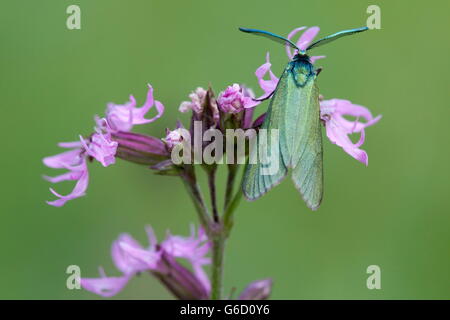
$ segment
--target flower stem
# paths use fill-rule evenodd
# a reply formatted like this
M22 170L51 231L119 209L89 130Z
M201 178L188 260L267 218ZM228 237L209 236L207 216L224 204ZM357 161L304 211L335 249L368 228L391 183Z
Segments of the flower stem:
M227 239L230 233L234 223L234 213L239 204L243 194L242 190L239 188L231 201L229 200L225 207L225 211L223 215L224 234ZM229 171L229 177L228 182L230 180L230 175L234 175L231 180L234 181L237 171L238 167L235 167L233 172ZM241 186L248 163L246 162L242 175L241 181L239 186ZM231 198L231 194L229 197ZM228 190L228 185L227 188Z
M209 212L206 206L201 192L196 180L195 171L193 165L186 165L183 169L180 175L189 194L192 200L197 211L200 222L207 231L210 224L210 217Z
M226 188L224 204L224 210L226 211L232 199L234 183L237 171L238 171L238 167L234 164L229 164L228 167L228 172Z
M242 191L238 190L233 198L232 196L235 179L238 167L234 165L228 166L228 176L225 196L223 220L219 221L219 215L217 209L215 179L216 168L211 168L207 171L209 187L211 195L211 200L213 211L213 219L212 219L203 199L201 192L197 183L194 167L191 165L185 165L180 175L195 205L201 223L205 228L212 242L212 264L211 287L211 294L210 298L213 300L218 300L222 299L222 285L224 258L224 254L225 244L233 225L233 214L239 204L242 195Z
M234 213L239 204L241 199L242 199L242 192L240 189L235 195L233 199L227 208L223 216L223 220L224 232L225 237L228 237L230 233L234 223Z
M211 202L213 217L214 222L218 223L219 221L219 216L217 208L217 204L216 189L215 180L217 168L217 166L215 165L207 169L208 183L210 191Z
M225 238L222 233L212 240L212 260L211 295L211 300L218 300L222 299L222 285L223 267L223 263L225 243Z
M233 226L233 215L240 202L242 195L240 188L232 199L232 194L235 177L238 169L237 166L230 165L229 168L226 193L225 208L222 221L218 224L214 224L211 229L216 236L212 239L212 279L211 300L220 300L222 297L222 288L223 266L225 244Z

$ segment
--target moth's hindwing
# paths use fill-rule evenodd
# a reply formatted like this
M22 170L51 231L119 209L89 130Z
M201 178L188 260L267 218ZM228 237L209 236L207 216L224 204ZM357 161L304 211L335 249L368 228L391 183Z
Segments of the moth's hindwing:
M323 160L322 137L320 118L320 109L318 95L318 89L315 80L311 79L311 83L305 86L305 93L300 103L301 107L300 115L297 119L297 126L295 132L295 151L292 158L292 163L294 167L292 174L292 178L295 185L302 195L308 207L315 211L319 206L323 196Z

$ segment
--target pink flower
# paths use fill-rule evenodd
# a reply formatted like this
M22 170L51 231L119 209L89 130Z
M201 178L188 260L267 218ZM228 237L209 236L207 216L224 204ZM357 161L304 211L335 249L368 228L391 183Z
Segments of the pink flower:
M65 148L72 148L73 150L49 157L43 159L44 164L52 168L63 168L70 171L57 177L44 177L49 181L53 183L68 180L77 180L75 187L71 193L65 196L59 194L51 188L51 192L59 198L58 200L46 202L54 206L62 206L68 201L85 195L89 180L86 158L91 157L97 160L105 167L115 163L115 159L119 145L119 142L113 140L112 134L121 137L135 125L148 123L153 121L160 117L164 110L164 106L159 102L153 99L153 88L149 85L149 89L146 102L141 108L135 108L135 99L131 96L131 101L125 105L119 105L109 104L106 113L106 118L101 118L95 117L96 125L94 133L87 138L80 137L80 142L60 143L59 146ZM145 115L154 104L157 111L157 115L150 119L144 119ZM166 151L162 142L158 139L150 137L147 138L141 135L147 141L156 140L163 146L164 156ZM133 152L129 142L126 150ZM156 147L150 150L152 151L156 150Z
M203 299L208 297L210 288L209 280L203 270L203 265L210 263L210 259L204 256L209 252L210 245L202 228L198 229L197 236L193 227L190 237L173 236L169 234L163 242L158 244L152 229L147 227L149 247L144 248L128 234L123 234L113 243L111 252L114 264L123 274L118 277L107 277L102 270L100 278L81 278L81 284L84 289L105 297L116 295L137 272L149 271L160 279L177 297L185 299ZM191 263L194 274L176 262L174 258L185 258Z
M327 136L331 142L343 148L344 151L354 158L367 166L368 164L368 156L366 152L360 148L365 140L365 128L374 124L381 119L381 115L374 118L369 110L365 107L353 104L349 100L335 99L325 100L320 102L320 110L321 118L325 125ZM348 135L353 133L360 133L360 138L357 143L353 143ZM351 121L344 118L345 115L356 117L356 121ZM364 118L367 122L360 122L359 118Z
M189 97L192 101L185 101L180 104L179 111L183 113L187 112L191 110L198 114L202 113L205 102L207 92L204 88L198 87L195 91L190 94Z
M74 149L54 156L44 158L43 161L45 165L51 168L62 169L66 169L70 171L55 177L44 176L44 178L52 183L56 183L68 180L76 180L77 182L71 193L65 196L58 193L52 188L49 190L60 199L53 201L46 201L50 205L59 207L64 205L67 201L84 196L88 185L89 175L87 165L87 157L90 156L96 159L106 167L115 162L115 154L119 143L112 141L109 133L102 133L100 129L96 129L98 133L94 133L88 140L81 137L79 142L60 143L59 146L65 148L72 148Z
M106 118L108 123L112 130L117 131L130 131L134 125L150 123L161 117L164 111L164 105L160 102L153 99L153 87L148 83L148 90L146 102L141 108L136 107L136 99L130 94L130 101L123 105L117 105L112 103L108 104L106 112ZM144 118L147 113L154 105L158 114L152 118L148 119Z
M121 234L117 240L112 243L111 253L113 261L118 270L122 272L121 277L107 277L102 268L100 268L100 278L81 278L81 285L84 289L105 297L109 297L113 296L123 289L123 288L136 273L149 269L148 264L151 264L154 269L156 264L162 254L156 250L156 240L152 228L147 228L147 234L149 241L149 247L146 249L142 248L138 242L128 234ZM146 262L142 261L135 258L129 253L136 251L144 251L146 255Z
M62 181L75 180L77 182L72 192L65 196L58 193L52 188L49 189L53 194L59 198L59 199L52 201L47 201L48 204L54 206L59 207L64 205L68 201L85 195L88 184L89 177L87 168L86 159L81 142L71 142L67 143L60 143L59 146L65 148L72 148L72 150L63 152L63 153L57 155L44 158L43 161L46 166L57 169L67 169L69 172L53 177L44 176L44 178L52 183L57 183Z
M238 84L233 84L232 86L228 86L225 91L220 94L217 100L218 105L222 112L234 114L243 111L244 108L251 108L259 104L260 102L253 99L254 97L251 90L244 88Z
M170 131L171 130L167 130L167 134L165 138L163 139L162 139L166 144L170 151L173 147L177 145L183 141L183 132L187 130L183 128L175 128L177 129Z
M111 134L107 132L103 133L101 129L95 128L97 132L91 135L88 142L80 135L80 140L85 150L88 155L94 158L98 161L105 167L115 163L115 156L117 151L118 143L111 138Z

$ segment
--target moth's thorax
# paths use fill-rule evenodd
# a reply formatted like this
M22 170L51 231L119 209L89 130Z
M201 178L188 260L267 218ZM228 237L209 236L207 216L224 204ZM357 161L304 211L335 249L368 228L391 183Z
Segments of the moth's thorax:
M286 71L289 72L294 79L297 86L302 87L306 85L309 81L313 81L316 74L314 67L311 62L309 56L305 54L296 54L293 59L288 65Z

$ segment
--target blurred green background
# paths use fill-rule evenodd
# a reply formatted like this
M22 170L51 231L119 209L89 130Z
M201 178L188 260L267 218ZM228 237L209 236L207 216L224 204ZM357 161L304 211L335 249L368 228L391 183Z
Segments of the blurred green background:
M327 141L324 145L326 182L324 203L316 213L308 210L290 181L286 181L263 198L253 203L243 202L236 214L236 224L226 250L225 294L235 287L240 291L250 281L267 277L274 278L273 299L413 299L450 298L449 225L450 221L448 125L449 67L448 16L450 7L446 1L431 1L426 5L409 1L125 1L113 0L31 1L3 0L1 12L0 88L2 104L2 167L0 241L0 299L97 299L95 295L82 290L67 290L65 270L69 264L80 265L83 276L94 277L100 264L111 275L119 275L112 265L109 252L112 241L122 232L128 232L145 243L144 225L151 224L161 239L167 230L187 236L189 223L196 221L196 214L179 180L154 175L143 167L120 161L107 169L94 162L90 167L90 183L87 196L57 208L46 205L45 200L54 199L41 175L57 173L43 166L41 158L58 153L57 142L77 140L78 134L89 134L94 126L93 116L104 112L107 102L124 103L132 93L141 105L144 101L147 83L154 85L156 98L166 105L164 118L137 130L159 136L179 118L187 124L188 116L177 112L178 106L195 87L212 85L217 93L234 82L246 83L258 92L254 70L264 62L265 53L270 50L274 72L279 74L287 61L284 48L277 43L239 33L237 26L257 27L285 35L294 27L320 25L322 36L344 29L366 25L368 4L381 6L382 29L338 41L315 51L328 57L317 64L325 68L319 79L320 91L328 98L345 98L366 106L384 119L367 130L364 148L369 154L370 164L367 168ZM172 298L156 279L143 275L134 279L116 298L161 299ZM82 30L67 30L66 9L71 3L81 6ZM368 290L366 268L373 264L381 266L382 290ZM70 190L71 184L55 186L61 192Z

